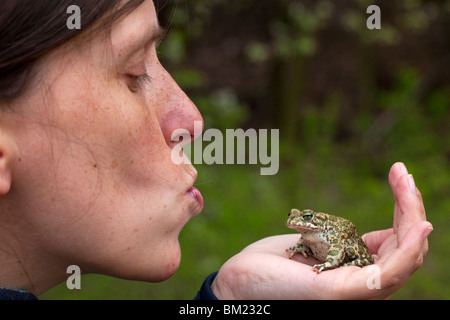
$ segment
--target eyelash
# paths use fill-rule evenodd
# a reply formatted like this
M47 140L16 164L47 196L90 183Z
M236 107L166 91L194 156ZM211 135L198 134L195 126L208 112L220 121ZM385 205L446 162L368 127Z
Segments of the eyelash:
M132 92L135 92L143 87L141 86L147 84L145 83L150 83L152 79L150 75L148 73L144 73L144 74L137 76L131 75L129 76L130 78L133 82L133 86L129 87Z

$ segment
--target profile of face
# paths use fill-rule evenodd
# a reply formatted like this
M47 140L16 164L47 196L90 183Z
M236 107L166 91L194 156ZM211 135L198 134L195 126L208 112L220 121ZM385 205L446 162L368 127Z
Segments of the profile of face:
M9 259L20 262L25 285L21 288L41 293L51 277L63 280L67 278L66 267L73 264L78 265L83 273L101 273L119 277L149 281L161 281L171 276L177 269L180 261L179 232L189 219L201 211L203 204L201 196L193 186L198 172L189 164L175 165L171 159L172 148L180 142L172 142L172 133L177 129L188 129L194 136L194 122L203 120L199 112L158 61L156 47L161 34L153 1L147 0L112 26L112 30L97 33L89 38L76 38L51 51L39 62L37 80L25 94L14 101L11 111L2 111L0 142L2 149L1 159L0 214L3 243L10 243Z

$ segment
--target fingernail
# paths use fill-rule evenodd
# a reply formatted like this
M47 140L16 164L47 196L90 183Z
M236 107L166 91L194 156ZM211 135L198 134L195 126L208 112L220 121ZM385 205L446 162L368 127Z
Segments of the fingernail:
M398 164L400 170L402 174L403 175L408 174L407 168L406 167L404 163L400 162Z
M413 174L409 174L408 178L408 182L410 189L411 192L415 195L417 195L416 187L413 176L411 175Z
M431 226L429 226L425 231L423 234L423 239L426 239L430 234L433 230L433 227Z

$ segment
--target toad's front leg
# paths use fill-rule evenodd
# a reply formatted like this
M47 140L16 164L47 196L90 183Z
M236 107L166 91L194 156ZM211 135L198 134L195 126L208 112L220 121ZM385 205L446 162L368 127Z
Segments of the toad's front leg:
M301 253L306 259L308 256L309 255L313 255L313 254L309 246L306 245L302 239L303 238L300 238L297 243L296 246L290 247L286 249L287 252L291 252L289 256L289 260L290 259L296 254L294 253Z

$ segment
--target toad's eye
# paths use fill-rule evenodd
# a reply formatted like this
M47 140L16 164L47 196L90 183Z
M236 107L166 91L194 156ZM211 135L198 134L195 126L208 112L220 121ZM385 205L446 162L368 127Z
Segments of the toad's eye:
M311 221L313 217L313 213L309 212L305 212L302 217L303 220L306 221Z

